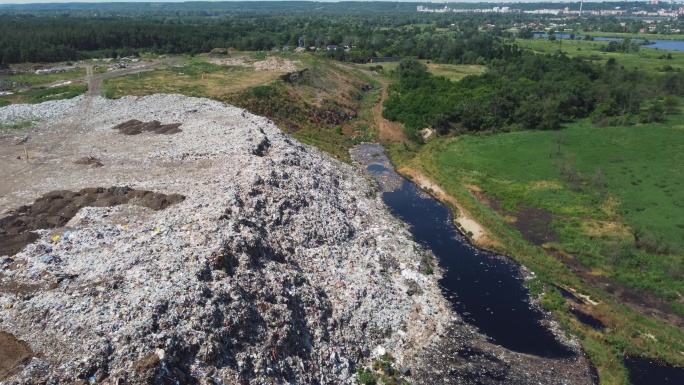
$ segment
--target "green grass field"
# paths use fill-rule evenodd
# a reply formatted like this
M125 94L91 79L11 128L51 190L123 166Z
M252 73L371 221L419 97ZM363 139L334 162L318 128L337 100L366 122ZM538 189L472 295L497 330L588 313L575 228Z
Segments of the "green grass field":
M541 208L556 214L555 227L562 239L561 249L581 256L586 264L603 270L614 279L640 289L650 290L671 301L679 299L684 290L684 260L681 255L684 248L684 152L684 118L678 114L666 125L642 125L599 129L585 122L576 123L561 132L524 131L486 137L468 136L452 142L436 158L437 166L464 183L478 186L501 202L505 210L514 212L523 205ZM633 238L630 232L639 228L664 248L657 257L652 255L653 250L634 249L632 255L612 256L612 261L608 244L615 241L626 246ZM568 182L568 172L572 172L576 181Z
M605 37L628 38L635 38L653 40L684 40L684 35L680 34L672 34L668 35L660 34L647 34L625 33L593 31L583 31L575 33L578 36L583 36L587 35L597 37Z
M546 286L542 301L543 306L554 313L563 328L577 336L599 372L602 384L628 384L627 374L619 359L626 354L657 357L673 364L683 365L684 337L680 329L665 325L617 302L568 271L556 258L529 244L507 219L526 206L538 207L554 214L553 227L560 237L557 247L577 256L597 274L602 274L630 286L651 291L670 301L674 308L682 313L681 296L684 291L684 262L680 248L684 242L684 193L679 189L684 171L684 115L675 115L667 124L604 128L598 128L585 121L577 122L560 131L524 131L486 136L469 135L456 138L435 139L420 147L405 143L386 146L396 166L408 165L429 175L473 215L501 245L497 250L516 259L536 273L538 279L530 282L531 292L538 293ZM549 284L569 286L599 301L592 313L610 326L602 333L580 323L568 313L563 299ZM670 244L670 250L657 254L635 247L631 229L644 228L656 245ZM478 187L501 204L502 217L472 195L473 185ZM619 246L617 258L610 258L615 245ZM569 169L579 178L568 181Z
M180 93L188 96L213 98L217 99L229 94L252 87L269 83L285 72L279 71L256 71L252 68L233 66L224 66L208 62L205 58L196 57L188 60L182 65L114 78L104 81L102 86L105 97L112 98L119 98L125 95L143 96L158 93Z
M544 54L552 54L556 53L560 50L570 57L581 57L592 60L595 63L603 65L608 59L612 58L616 59L618 63L626 68L637 68L652 73L664 73L667 66L671 67L670 71L684 70L684 52L674 51L657 50L650 48L641 47L639 51L634 53L603 52L600 48L607 45L608 41L564 40L558 39L554 41L540 38L533 39L516 39L515 43L521 47L529 49L537 53ZM672 59L667 59L667 54L671 55Z
M430 73L439 76L443 76L453 81L457 81L469 75L480 75L484 73L486 69L486 67L482 65L468 65L435 63L428 60L420 60L421 62L426 64ZM396 69L399 64L398 62L389 62L387 63L373 63L364 65L358 67L372 68L378 65L382 66L384 73L389 74L389 72Z

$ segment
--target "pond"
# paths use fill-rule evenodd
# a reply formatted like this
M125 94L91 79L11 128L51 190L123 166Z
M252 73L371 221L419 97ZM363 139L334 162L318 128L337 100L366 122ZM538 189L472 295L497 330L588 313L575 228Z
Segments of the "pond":
M680 368L664 365L649 359L641 358L627 358L624 362L628 370L630 379L632 385L649 385L684 384L684 368Z

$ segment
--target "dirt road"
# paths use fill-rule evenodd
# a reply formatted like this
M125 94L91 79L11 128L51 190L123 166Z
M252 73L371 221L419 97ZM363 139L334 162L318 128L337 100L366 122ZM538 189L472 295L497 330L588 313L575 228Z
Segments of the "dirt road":
M378 131L378 139L382 142L400 142L403 138L403 128L401 123L389 121L382 116L383 104L384 101L388 96L387 88L388 86L387 82L380 80L382 84L382 90L380 99L373 108L373 114Z

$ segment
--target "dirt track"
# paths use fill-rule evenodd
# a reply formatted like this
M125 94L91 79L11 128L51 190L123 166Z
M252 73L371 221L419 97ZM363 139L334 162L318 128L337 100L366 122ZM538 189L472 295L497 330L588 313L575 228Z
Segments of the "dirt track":
M378 139L382 142L399 142L403 139L402 124L397 122L392 122L386 119L382 116L383 104L384 100L388 97L387 89L388 85L384 81L380 99L373 108L373 113L379 133L378 134Z
M88 84L87 96L95 96L101 94L101 85L103 80L147 71L166 65L177 63L183 59L173 58L171 59L166 59L154 62L139 62L134 66L110 71L100 74L94 74L94 69L95 65L91 64L81 64L75 66L87 69L85 77L70 79L71 83L84 82ZM59 80L51 83L28 87L20 90L21 91L32 90L51 87L64 84L64 80Z

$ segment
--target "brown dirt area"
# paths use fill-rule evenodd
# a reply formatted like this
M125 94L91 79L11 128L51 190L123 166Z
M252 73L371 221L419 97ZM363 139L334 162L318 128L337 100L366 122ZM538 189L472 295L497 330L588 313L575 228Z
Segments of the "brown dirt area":
M668 303L652 294L638 291L637 290L615 282L604 276L595 274L592 268L588 267L581 263L577 258L562 251L552 248L547 248L546 251L562 262L576 275L581 278L591 286L609 294L619 302L629 305L640 313L660 320L675 327L684 328L684 318L676 312Z
M387 84L383 84L380 100L373 106L373 114L378 131L378 140L381 142L400 142L403 138L403 131L402 124L397 122L392 122L386 119L382 116L383 104L388 95L387 90Z
M560 242L560 239L552 228L553 214L545 210L528 206L523 207L513 214L506 214L502 209L500 203L496 200L491 198L483 191L475 186L468 186L470 193L479 201L492 209L512 227L520 232L526 241L538 246L551 242Z
M181 123L162 124L156 120L149 122L143 122L133 119L114 126L113 129L117 130L121 133L127 135L137 135L143 132L151 132L157 134L162 134L169 135L178 133L183 131L177 127L181 127Z
M11 334L1 331L0 332L0 382L16 372L19 366L27 362L33 355L33 353L29 346L23 341L19 340Z
M88 165L95 168L104 166L100 159L96 157L92 156L85 156L73 162L76 164L87 165Z
M27 245L38 239L39 235L33 232L34 230L55 228L63 226L73 218L80 209L87 206L96 207L109 207L128 203L140 205L156 210L161 210L171 205L183 201L184 197L177 194L168 195L123 187L112 187L108 188L88 188L77 192L67 191L54 191L44 195L29 206L22 206L0 220L0 255L12 255L18 253Z

